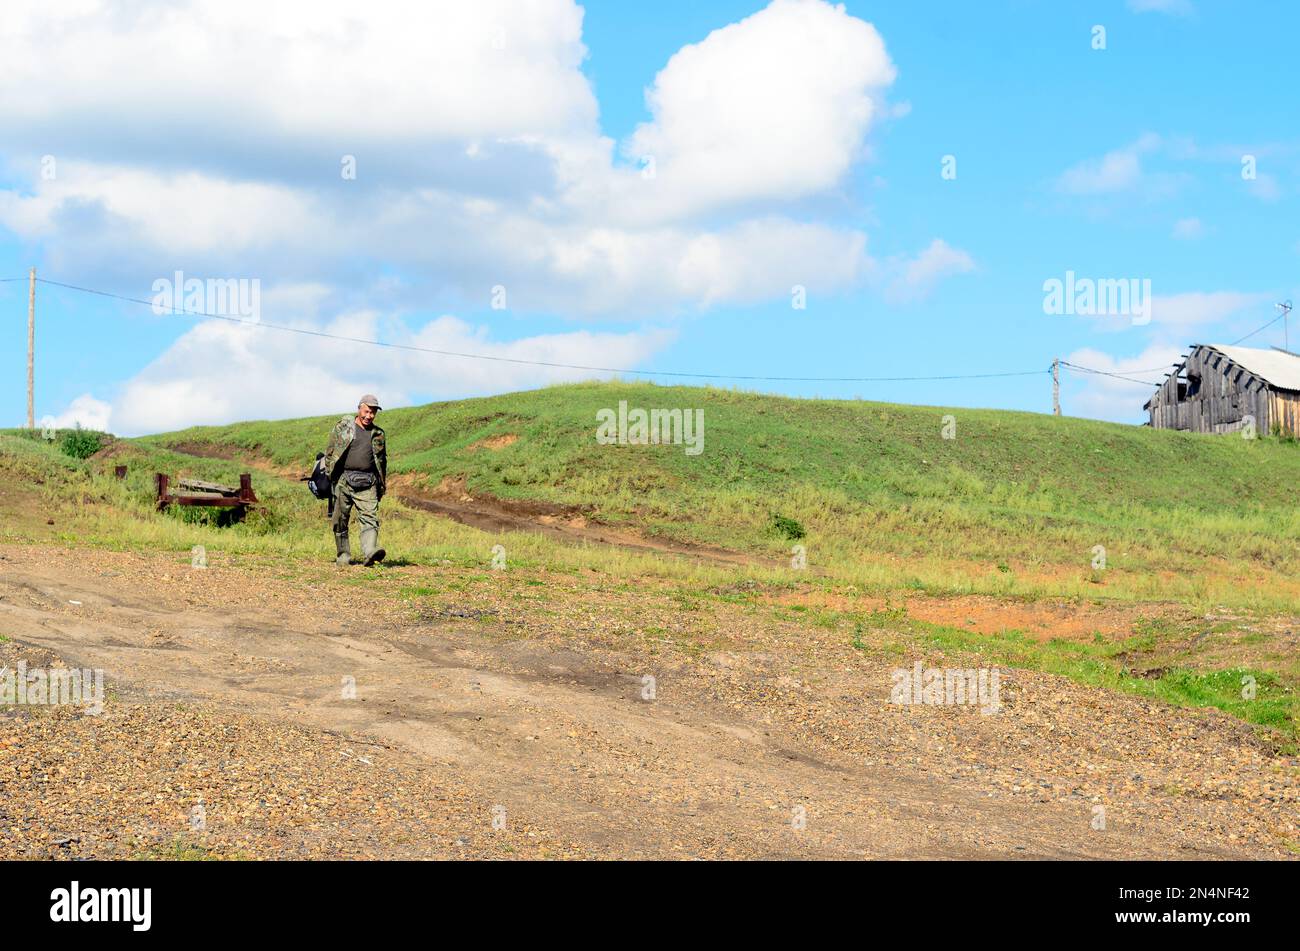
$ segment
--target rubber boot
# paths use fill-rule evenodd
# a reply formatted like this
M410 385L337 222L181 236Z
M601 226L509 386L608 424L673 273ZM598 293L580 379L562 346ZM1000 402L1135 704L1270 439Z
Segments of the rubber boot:
M340 566L345 566L351 564L349 535L346 533L340 534L335 532L337 558L336 556L336 564Z
M377 547L378 533L375 529L364 529L361 535L361 541L364 564L368 567L383 560L386 555L384 549Z

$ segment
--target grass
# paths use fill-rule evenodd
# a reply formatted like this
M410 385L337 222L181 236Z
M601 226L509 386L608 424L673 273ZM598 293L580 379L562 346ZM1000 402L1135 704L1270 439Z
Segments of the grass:
M935 650L972 664L1036 670L1061 676L1084 685L1126 692L1185 707L1214 707L1245 721L1280 733L1284 751L1294 755L1300 731L1300 692L1272 671L1236 666L1224 669L1202 670L1189 666L1153 671L1133 670L1126 658L1161 647L1162 636L1149 628L1119 642L1097 638L1091 643L1056 638L1041 641L1014 630L990 634L908 618L902 607L854 617L853 647L866 652L880 648L888 653L904 653L894 638L906 633L917 648ZM876 649L863 639L868 630L882 631L889 640Z
M184 836L177 836L167 845L153 845L138 851L132 858L141 861L209 861L246 860L246 856L238 851L230 853L220 853L209 848Z
M793 539L805 546L809 568L869 584L897 585L901 559L914 579L931 591L953 593L1091 594L1130 599L1161 598L1279 608L1300 601L1300 518L1289 489L1300 477L1300 446L1272 438L1248 441L1025 413L786 398L715 389L618 383L567 385L523 393L386 411L380 420L389 435L390 471L430 486L463 477L471 494L576 506L610 524L634 527L649 536L712 545L788 562ZM202 468L194 458L169 452L176 447L242 455L275 467L305 471L337 417L194 428L126 443L133 457ZM596 412L625 400L632 407L704 409L704 452L688 456L681 445L600 445L595 440ZM231 477L249 464L212 459L206 469ZM958 420L956 439L941 438L941 417L949 412ZM309 508L304 487L289 482L294 511ZM1105 548L1106 569L1092 568L1096 545ZM482 444L502 435L518 439L495 449Z
M1033 414L847 401L801 400L716 389L610 383L559 386L536 391L386 411L380 421L388 435L391 475L428 487L463 479L469 494L572 506L606 523L677 541L710 545L749 554L755 563L740 567L598 545L567 544L535 533L486 533L404 507L394 494L383 501L384 544L408 565L446 565L476 573L438 590L412 587L398 595L411 600L493 582L492 546L504 545L510 570L576 577L593 569L609 580L666 579L678 593L677 611L714 600L755 608L759 591L818 588L897 598L901 594L1174 603L1202 613L1224 610L1293 615L1300 600L1300 514L1292 499L1300 474L1300 446L1293 441L1204 436ZM50 539L77 544L173 551L182 562L195 544L205 546L210 563L330 564L334 556L323 507L299 482L338 416L196 428L130 440L104 439L106 448L84 460L20 431L0 431L0 469L11 484L34 488L40 504L20 519L0 522L0 540ZM897 652L916 642L1183 704L1215 706L1253 723L1295 733L1297 664L1283 657L1200 670L1190 657L1173 656L1159 678L1129 670L1122 655L1172 643L1171 631L1136 631L1130 643L1037 642L1013 632L993 635L923 624L899 614L852 617L854 645L866 650L868 630L885 629L872 648ZM624 401L633 407L704 409L704 452L688 456L681 445L600 445L596 440L597 413ZM207 512L155 510L153 472L232 483L247 470L266 506L239 525L220 526ZM833 612L785 607L780 616L830 630L846 619ZM949 412L957 419L956 439L941 438L942 417ZM1256 677L1254 701L1240 698L1242 676ZM791 567L794 546L806 551L807 571ZM363 584L386 569L372 569L351 579ZM1105 567L1094 567L1098 544L1104 549ZM126 479L113 477L114 465L127 465Z

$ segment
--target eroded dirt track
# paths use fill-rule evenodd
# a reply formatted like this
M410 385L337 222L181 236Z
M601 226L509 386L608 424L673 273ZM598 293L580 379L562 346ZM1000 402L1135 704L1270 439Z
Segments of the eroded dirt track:
M617 547L632 551L673 554L726 565L749 565L762 563L756 557L716 547L653 537L630 530L621 530L591 517L577 508L540 502L503 499L484 494L470 495L463 478L445 481L435 488L430 488L408 475L396 475L390 480L395 497L409 507L491 533L530 532L544 535L564 542Z
M133 831L147 826L158 840L195 834L246 855L937 858L1055 857L1284 858L1296 837L1297 765L1259 744L1245 726L1214 712L1180 711L1130 697L1088 690L1047 675L1007 672L1001 712L889 704L891 661L871 659L812 630L782 631L727 605L685 623L707 631L707 650L677 650L672 639L610 634L667 611L658 601L565 580L502 576L456 603L402 601L399 587L448 581L450 569L400 567L362 585L358 569L306 580L271 566L223 564L198 572L171 556L0 545L0 630L10 638L3 659L104 669L109 692L103 715L68 717L60 743L58 721L39 709L0 711L0 855L121 854ZM64 754L75 747L93 793L97 754L115 780L98 796L73 787ZM244 738L213 757L213 744L187 735L185 714ZM207 829L194 834L187 817L201 795Z

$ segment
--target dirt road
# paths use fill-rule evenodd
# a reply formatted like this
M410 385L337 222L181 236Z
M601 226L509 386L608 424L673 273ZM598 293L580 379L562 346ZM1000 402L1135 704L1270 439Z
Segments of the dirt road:
M904 706L888 702L894 660L873 659L821 630L775 624L725 603L683 613L667 596L603 580L504 572L470 585L452 568L405 566L365 575L360 568L300 574L272 564L232 564L215 555L208 570L193 570L176 556L0 545L0 665L17 661L104 669L109 693L101 716L19 707L0 709L0 855L122 855L163 848L179 836L212 853L247 856L996 858L1003 857L1293 858L1300 770L1231 718L1083 688L1049 675L1004 670L1001 711L988 717L971 707Z

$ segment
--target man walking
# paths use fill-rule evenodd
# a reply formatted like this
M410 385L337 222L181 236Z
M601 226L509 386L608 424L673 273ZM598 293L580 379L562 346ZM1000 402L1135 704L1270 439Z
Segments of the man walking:
M343 417L333 429L322 463L325 472L329 473L334 503L332 522L337 552L336 563L341 566L350 564L349 521L354 507L361 527L362 554L366 567L382 561L386 553L378 544L379 519L377 507L385 492L386 468L386 445L384 431L374 424L375 416L381 408L375 395L367 394L361 397L355 417Z

